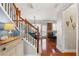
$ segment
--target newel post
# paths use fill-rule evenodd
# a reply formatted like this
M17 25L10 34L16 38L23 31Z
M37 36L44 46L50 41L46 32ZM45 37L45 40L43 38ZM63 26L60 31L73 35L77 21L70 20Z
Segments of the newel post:
M37 53L39 53L39 27L37 27Z

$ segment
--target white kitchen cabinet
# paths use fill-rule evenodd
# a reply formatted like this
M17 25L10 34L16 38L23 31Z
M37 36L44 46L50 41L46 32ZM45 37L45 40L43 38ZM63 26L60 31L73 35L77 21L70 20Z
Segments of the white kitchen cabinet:
M9 56L9 53L7 52L4 52L6 53L1 55L3 56Z
M22 40L18 41L16 40L11 42L0 46L0 56L22 56L23 54L23 44Z
M22 41L16 46L15 51L16 49L16 56L23 56L24 55L23 48L23 41Z
M8 50L9 56L15 56L16 55L15 46L14 48L9 51Z
M0 56L2 56L3 55L0 51Z

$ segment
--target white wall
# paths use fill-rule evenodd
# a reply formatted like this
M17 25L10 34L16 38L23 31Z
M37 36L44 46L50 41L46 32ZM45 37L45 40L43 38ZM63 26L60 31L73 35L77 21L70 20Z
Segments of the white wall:
M53 23L52 26L53 30L52 28L52 31L56 31L57 29L57 23Z
M42 36L47 36L47 25L42 25Z
M78 45L76 46L78 49L75 50L77 50L77 54L79 57L79 9L79 4L77 4L78 10L78 16L77 25L78 23L77 28L77 42L76 42Z
M61 51L63 51L64 46L62 45L64 45L63 40L63 29L62 31L63 27L62 18L62 13L60 12L57 17L57 48Z
M64 24L62 25L64 25L64 29L65 39L65 50L69 51L67 50L71 51L75 51L76 49L76 29L74 29L72 28L72 23L74 23L75 23L76 26L76 23L77 17L76 19L77 15L77 7L76 9L77 5L75 4L71 6L69 8L63 12L63 20ZM70 22L69 27L68 28L65 22L68 21ZM71 23L70 20L70 18L68 17L72 16L72 18L73 22Z
M23 40L24 46L24 55L27 56L36 56L37 54L37 49L32 45L25 39Z
M73 30L72 26L71 22L68 28L67 26L66 23L66 21L68 21L70 22L70 18L68 18L72 15L73 22L76 23L77 14L77 10L76 6L77 8L76 4L74 4L68 8L63 12L59 13L58 17L57 26L57 48L62 52L69 52L67 51L71 52L76 51L76 29Z

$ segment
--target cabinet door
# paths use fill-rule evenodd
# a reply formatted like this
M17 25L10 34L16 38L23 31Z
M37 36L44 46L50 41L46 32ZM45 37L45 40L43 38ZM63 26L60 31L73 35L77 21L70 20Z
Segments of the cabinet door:
M2 56L9 56L9 52L5 52Z
M2 54L4 53L0 53L0 56L4 55Z
M22 56L23 54L23 42L21 41L17 42L19 41L16 41L12 42L8 44L1 46L0 47L0 56ZM4 51L1 50L5 47L6 47L6 50Z
M15 56L16 55L15 46L14 48L9 51L8 50L9 56Z
M18 56L22 56L23 54L23 42L21 41L16 47L16 55Z

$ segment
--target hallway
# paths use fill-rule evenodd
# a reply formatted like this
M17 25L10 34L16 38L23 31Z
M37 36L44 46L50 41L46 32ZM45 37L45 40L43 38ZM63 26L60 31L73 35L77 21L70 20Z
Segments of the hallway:
M56 42L53 40L49 38L45 39L41 39L43 40L42 47L43 45L42 50L41 56L76 56L76 53L70 52L66 53L68 52L64 53L61 53L56 47ZM46 42L46 43L45 44L45 42Z
M0 19L3 19L1 20L0 21L0 51L1 51L0 55L5 56L3 55L10 56L8 55L15 56L29 56L27 55L34 56L32 55L37 56L37 55L44 56L76 56L76 49L77 51L76 45L77 37L76 39L77 35L77 28L78 30L77 25L78 18L79 14L78 16L79 9L78 8L78 4L68 3L69 4L65 3L1 3L0 6L0 14L3 14L0 17Z

